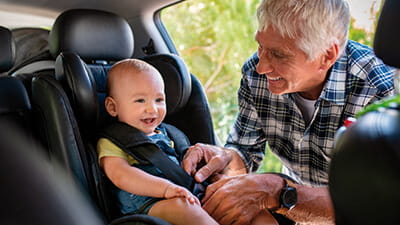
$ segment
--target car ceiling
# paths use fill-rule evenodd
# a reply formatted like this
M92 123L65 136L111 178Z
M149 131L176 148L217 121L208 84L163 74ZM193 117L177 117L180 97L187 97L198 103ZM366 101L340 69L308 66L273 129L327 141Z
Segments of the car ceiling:
M139 16L143 16L143 14L152 13L156 10L180 1L174 0L0 0L0 25L12 28L29 25L32 26L38 25L43 26L50 26L57 15L63 11L74 8L87 8L98 9L113 12L123 17L128 20ZM26 14L30 14L30 16L26 16Z

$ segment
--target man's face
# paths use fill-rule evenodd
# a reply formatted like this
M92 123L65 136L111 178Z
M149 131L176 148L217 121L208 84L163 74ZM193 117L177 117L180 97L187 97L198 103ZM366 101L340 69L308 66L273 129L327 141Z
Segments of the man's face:
M258 73L266 76L268 80L268 88L270 92L280 95L281 94L298 92L304 97L310 99L317 99L321 92L326 76L327 70L321 68L321 55L312 61L308 60L306 54L295 46L295 39L286 38L282 37L273 27L269 26L268 29L257 32L255 38L259 45L258 50L259 63L257 64L256 69Z

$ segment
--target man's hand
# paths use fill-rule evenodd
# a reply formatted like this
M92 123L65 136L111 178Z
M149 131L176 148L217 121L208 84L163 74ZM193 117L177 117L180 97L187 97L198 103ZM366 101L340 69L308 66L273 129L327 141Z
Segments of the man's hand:
M193 176L197 182L202 182L211 176L221 172L226 168L228 164L232 161L234 152L230 150L225 149L221 147L211 145L203 144L197 144L188 148L182 163L184 170ZM202 161L207 163L197 171L198 167Z
M276 208L279 204L278 196L283 186L283 179L277 176L268 174L249 174L245 175L237 176L222 179L208 186L205 196L202 201L204 209L219 223L223 225L228 224L239 225L250 224L253 219L263 210L271 208Z

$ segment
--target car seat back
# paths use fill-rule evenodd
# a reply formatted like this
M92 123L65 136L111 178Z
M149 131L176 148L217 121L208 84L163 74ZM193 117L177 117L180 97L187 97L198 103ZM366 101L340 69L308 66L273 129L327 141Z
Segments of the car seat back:
M22 130L26 136L29 136L33 140L32 120L32 112L31 103L26 89L21 81L8 75L8 71L13 67L15 59L15 53L14 44L11 31L7 28L0 26L0 52L2 53L0 56L0 74L3 74L0 77L0 119L7 121Z
M49 165L46 156L42 155L42 151L39 146L33 145L20 129L4 120L0 120L0 141L2 145L0 156L3 160L0 166L1 185L0 190L0 199L2 200L0 224L23 224L40 225L44 224L75 225L83 224L92 225L100 225L105 224L79 189L75 186L70 177L66 176L60 168L55 169L53 165Z
M0 26L0 53L1 51L0 58L0 75L3 75L13 67L15 58L15 48L13 40L11 31L8 28Z
M32 121L31 122L32 116L31 103L23 83L19 80L12 77L6 76L4 77L0 77L0 118L13 124L20 129L24 131L24 135L33 138Z

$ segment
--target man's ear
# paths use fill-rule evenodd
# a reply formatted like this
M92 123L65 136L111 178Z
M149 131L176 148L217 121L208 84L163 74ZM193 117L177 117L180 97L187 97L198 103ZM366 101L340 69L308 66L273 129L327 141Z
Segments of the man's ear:
M117 105L115 101L112 97L108 96L107 98L106 96L105 103L105 108L108 113L113 117L116 117L117 115Z
M326 50L321 59L320 69L327 70L335 63L339 55L339 49L338 44L334 43L330 48Z

